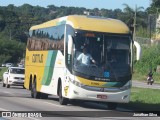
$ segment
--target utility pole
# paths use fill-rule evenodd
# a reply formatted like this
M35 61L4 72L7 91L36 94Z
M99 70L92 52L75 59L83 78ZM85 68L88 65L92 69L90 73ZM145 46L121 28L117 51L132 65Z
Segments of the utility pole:
M152 15L150 13L149 16L149 29L150 39L151 41L152 32L151 28L152 29L151 25L152 23L151 19Z
M136 4L135 8L134 21L134 28L133 39L135 42L136 36L136 23L137 11L137 6Z

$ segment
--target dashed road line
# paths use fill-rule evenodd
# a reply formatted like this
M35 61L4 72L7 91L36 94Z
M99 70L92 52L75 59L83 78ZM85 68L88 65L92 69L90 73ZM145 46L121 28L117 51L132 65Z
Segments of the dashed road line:
M65 107L64 106L60 105L57 105L52 103L46 102L42 102L44 103L55 106L63 108L61 107Z
M16 95L13 93L5 91L1 91L2 93L6 93L12 95Z

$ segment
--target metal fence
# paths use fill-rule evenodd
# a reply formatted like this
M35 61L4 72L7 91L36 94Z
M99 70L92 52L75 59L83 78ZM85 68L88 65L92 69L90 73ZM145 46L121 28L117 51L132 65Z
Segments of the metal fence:
M141 45L150 45L151 43L151 39L149 38L136 37L135 41L136 41Z

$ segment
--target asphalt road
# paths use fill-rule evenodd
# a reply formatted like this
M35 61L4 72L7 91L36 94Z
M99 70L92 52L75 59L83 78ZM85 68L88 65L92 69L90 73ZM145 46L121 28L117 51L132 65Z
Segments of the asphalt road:
M147 82L148 81L143 81L143 82L135 80L132 80L132 86L135 87L143 88L156 89L160 89L160 84L157 84L153 83L152 85L148 85Z
M15 87L7 88L2 87L2 85L0 82L0 111L10 112L11 111L16 113L14 118L6 117L8 118L0 118L0 120L17 120L21 119L44 120L53 119L53 117L59 120L65 119L74 120L74 119L79 120L88 120L92 119L96 120L103 119L115 119L113 120L122 119L129 119L135 114L133 111L124 109L119 107L115 110L108 110L107 105L103 104L94 103L90 102L82 103L71 102L66 106L59 105L58 98L55 96L51 96L50 95L48 99L34 99L30 97L30 91L26 90L27 89L22 89L22 87ZM19 112L21 117L23 113L23 115L25 115L29 113L37 113L37 117L24 118L16 117L16 116ZM143 119L148 120L153 118L153 117L135 117L132 119L138 119L142 120ZM43 117L41 119L40 115L41 116ZM154 120L158 118L154 118Z

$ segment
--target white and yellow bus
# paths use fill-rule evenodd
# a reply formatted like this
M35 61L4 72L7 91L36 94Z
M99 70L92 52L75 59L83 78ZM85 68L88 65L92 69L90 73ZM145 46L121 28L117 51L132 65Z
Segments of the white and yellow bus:
M28 40L26 51L25 66L25 82L24 84L25 88L30 90L32 98L46 98L50 95L55 95L59 96L59 101L61 105L66 105L69 100L73 99L86 101L106 102L109 109L115 109L118 103L128 103L130 98L131 86L132 68L133 42L129 28L122 21L114 19L106 18L101 18L90 16L70 15L43 23L42 24L31 27L29 32L30 36ZM76 62L78 57L86 46L89 53L96 62L96 64L91 62L87 65L78 64L83 61ZM116 61L112 61L111 58L113 55L116 57Z

